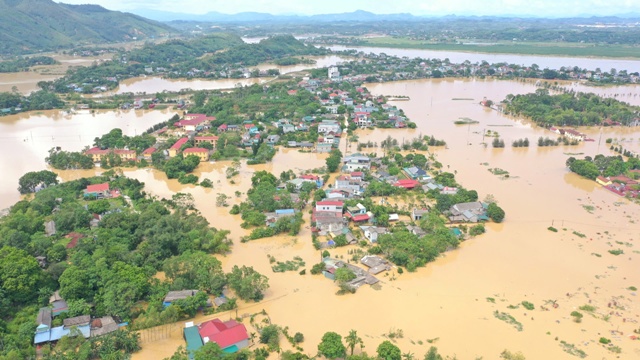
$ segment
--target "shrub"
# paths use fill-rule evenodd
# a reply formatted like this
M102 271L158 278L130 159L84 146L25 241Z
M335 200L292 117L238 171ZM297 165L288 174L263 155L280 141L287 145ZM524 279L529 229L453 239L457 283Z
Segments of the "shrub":
M531 303L527 301L522 301L522 303L521 303L523 306L524 307L528 310L534 310L535 307L534 304Z

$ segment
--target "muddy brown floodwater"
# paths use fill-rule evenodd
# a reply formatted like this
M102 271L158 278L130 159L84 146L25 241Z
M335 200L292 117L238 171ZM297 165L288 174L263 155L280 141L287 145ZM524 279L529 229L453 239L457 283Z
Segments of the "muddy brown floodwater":
M277 175L284 170L304 171L323 166L325 155L280 149L271 164L255 166L243 165L233 184L225 177L226 162L201 164L196 175L213 180L214 189L204 189L171 181L153 169L124 169L125 174L145 182L147 191L166 198L177 192L193 193L197 207L213 226L230 230L234 245L231 253L220 257L226 270L237 264L246 264L269 276L270 287L262 303L240 303L237 315L266 311L274 323L305 334L304 351L313 355L324 332L333 330L343 335L356 328L371 355L389 331L401 329L405 336L396 342L403 351L422 356L433 343L441 353L468 360L479 356L495 360L504 349L523 352L528 359L574 359L564 350L561 340L582 350L592 358L640 358L640 342L629 337L640 327L636 292L627 288L640 285L638 262L639 206L619 197L592 182L568 172L564 164L570 154L611 154L603 140L609 137L624 138L630 149L639 150L640 130L624 128L583 129L597 140L573 146L537 148L537 137L555 135L522 119L512 119L477 104L484 97L498 101L508 95L535 91L531 83L488 80L419 80L403 82L367 85L374 94L410 95L411 100L396 102L417 125L418 129L360 131L360 141L382 142L388 135L403 142L419 135L433 135L447 142L447 147L431 149L447 171L454 172L465 187L477 190L482 198L491 193L508 214L503 224L489 224L487 234L470 240L416 272L382 276L380 290L362 286L355 295L335 296L336 287L324 277L271 272L268 254L283 262L299 255L305 260L307 270L320 259L311 243L308 213L303 231L297 237L281 236L241 244L238 239L248 232L239 227L240 217L214 205L217 193L227 193L230 205L241 201L249 187L251 173L264 169ZM55 131L68 120L82 129L83 144L114 125L146 127L172 114L145 113L141 116L99 114L101 121L91 118L65 120L51 114L1 122L3 137L13 134L11 146L3 142L2 169L9 169L4 178L14 179L2 184L4 202L16 200L17 179L24 171L43 167L42 156L55 140L41 145L23 142L32 128L47 127L44 131ZM134 360L168 358L183 341L181 334L182 322L143 333L143 350L133 355ZM508 145L503 150L483 146L483 130L497 131ZM585 312L581 323L573 322L570 313L586 303L595 307L593 313ZM522 324L522 331L494 316L494 311L507 313ZM597 343L601 336L612 340L622 351L618 355ZM512 149L509 142L527 137L533 143L530 148ZM89 175L98 170L59 173L64 180ZM511 178L504 180L488 171L489 167L508 170ZM462 116L477 120L479 124L459 126L452 123ZM236 317L236 312L195 318L197 322L217 317ZM536 309L512 308L524 301L532 302ZM13 161L11 153L26 153L24 161ZM349 258L346 247L330 253ZM618 256L608 253L615 248L625 252ZM550 225L560 230L556 233L546 230ZM625 87L606 91L629 92ZM243 193L236 199L235 191Z

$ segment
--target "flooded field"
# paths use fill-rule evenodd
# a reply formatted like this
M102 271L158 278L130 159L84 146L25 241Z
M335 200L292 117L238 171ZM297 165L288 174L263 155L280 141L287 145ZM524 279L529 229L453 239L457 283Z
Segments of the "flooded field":
M490 80L419 80L403 82L367 85L373 94L408 95L412 100L396 102L417 125L418 129L359 131L360 141L382 142L388 135L403 142L420 135L433 135L448 142L446 147L431 149L447 171L454 172L464 187L477 190L481 199L492 193L507 214L504 224L490 224L486 235L472 239L416 272L381 276L381 289L362 287L355 295L335 296L337 287L321 276L300 275L296 272L272 273L267 253L280 261L303 257L307 270L320 259L311 243L308 213L299 237L281 236L240 244L239 239L248 232L240 227L239 215L229 215L229 207L215 207L215 197L221 192L230 197L229 204L239 203L250 186L250 176L257 170L268 170L276 175L289 169L299 172L323 166L325 155L280 149L271 164L250 167L243 163L239 175L227 180L225 173L227 162L201 164L195 175L213 180L214 189L183 185L152 169L124 169L125 175L144 181L148 192L166 198L177 192L192 193L197 207L213 226L230 230L234 243L232 253L220 258L226 271L236 264L247 264L269 277L270 287L262 303L240 303L237 316L266 310L273 322L305 335L304 352L315 355L322 333L333 330L345 336L350 329L357 329L370 355L390 331L402 330L404 337L396 340L400 348L421 358L432 344L442 353L464 359L495 359L505 349L523 352L528 359L575 359L564 350L577 347L594 359L640 358L640 342L629 337L639 328L640 312L634 287L640 287L639 257L640 207L588 181L568 172L564 164L570 154L611 154L604 142L605 137L624 138L630 150L640 150L640 129L619 128L583 129L597 140L573 146L539 148L534 144L538 137L556 135L523 120L509 118L477 104L484 97L498 101L509 95L536 91L532 83ZM126 113L79 114L69 118L53 113L32 116L0 118L2 138L2 169L9 169L2 180L2 209L17 200L17 179L26 171L41 169L46 151L56 144L73 151L91 143L91 139L119 125L128 134L137 133L173 114L154 112ZM132 358L149 360L169 357L183 342L180 323L143 332L143 349ZM508 146L502 150L484 146L493 139L482 136L485 130L496 131ZM579 324L573 321L570 313L587 304L594 307ZM64 180L90 175L100 170L58 172ZM618 355L597 343L600 337L608 338L622 350ZM511 149L511 141L526 137L533 141L530 148ZM522 331L495 316L495 312L510 314L520 326ZM509 172L510 179L501 179L487 169L500 168ZM197 318L196 322L218 317L236 317L236 311ZM454 125L461 116L479 121L474 125ZM332 255L349 259L348 247L331 251ZM634 88L602 88L613 92L636 93ZM523 300L535 305L534 311L519 305ZM624 250L616 257L609 250ZM547 230L550 225L558 229L558 233ZM26 154L16 160L12 153Z

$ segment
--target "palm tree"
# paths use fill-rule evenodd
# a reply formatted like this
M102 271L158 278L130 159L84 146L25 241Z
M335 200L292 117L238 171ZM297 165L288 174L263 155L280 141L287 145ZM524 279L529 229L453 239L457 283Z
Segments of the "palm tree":
M359 344L361 349L364 348L363 340L357 335L357 331L355 330L350 330L349 334L345 337L345 341L350 350L350 355L353 355L354 350L355 346Z
M405 360L414 360L415 358L414 354L410 352L402 354L402 358Z

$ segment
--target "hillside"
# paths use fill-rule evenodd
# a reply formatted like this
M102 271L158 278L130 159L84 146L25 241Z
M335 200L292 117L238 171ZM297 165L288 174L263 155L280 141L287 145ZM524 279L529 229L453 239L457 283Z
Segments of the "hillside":
M61 48L94 43L117 42L155 37L176 31L170 27L154 21L148 20L133 14L111 11L96 5L75 5L59 4L49 0L0 0L0 54L15 54L54 50Z

